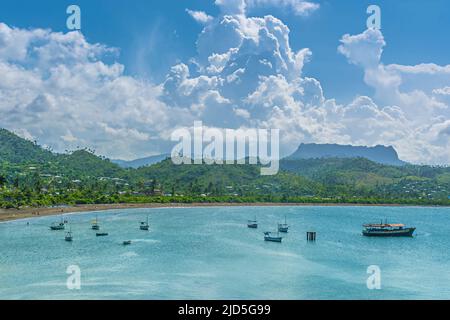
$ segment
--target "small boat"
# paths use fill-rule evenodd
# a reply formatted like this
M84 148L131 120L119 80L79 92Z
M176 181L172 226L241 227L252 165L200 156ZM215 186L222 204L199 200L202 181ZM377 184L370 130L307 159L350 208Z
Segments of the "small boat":
M258 228L258 223L256 219L256 215L254 220L248 220L247 226L249 227L247 228L256 229Z
M149 219L147 214L147 218L146 222L141 222L140 225L140 230L148 231L149 229Z
M72 242L73 240L73 236L71 231L70 231L66 233L65 240L67 242Z
M278 224L278 231L284 233L288 233L289 227L288 223L287 225L287 220L285 215L285 223L283 224Z
M380 224L367 224L363 225L363 229L362 234L368 237L412 237L416 229L417 228L411 227L406 227L402 224L390 224L386 221L385 223L381 222Z
M123 244L124 246L131 245L132 241L130 240L126 241L123 241Z
M62 216L60 222L55 222L51 224L50 229L50 230L55 231L65 230L65 225L68 223L66 219L65 221Z
M96 215L96 219L92 222L92 230L100 230L100 227L98 223L98 218Z
M275 234L271 232L265 232L264 235L264 239L265 241L276 242L281 243L282 241L282 237L279 236L279 233Z
M56 223L52 223L51 227L50 225L50 230L55 231L65 230L65 224L62 222L58 223L54 222Z
M98 237L102 237L107 236L110 234L106 233L96 233L97 238Z

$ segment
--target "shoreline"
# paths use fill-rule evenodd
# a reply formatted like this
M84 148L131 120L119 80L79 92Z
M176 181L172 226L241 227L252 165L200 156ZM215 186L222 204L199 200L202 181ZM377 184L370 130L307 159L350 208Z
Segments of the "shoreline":
M24 219L58 215L65 214L86 212L95 211L101 211L127 209L178 208L213 207L244 207L248 206L257 207L292 207L313 206L332 207L336 206L347 207L445 207L447 206L420 205L420 206L396 204L362 204L340 203L144 203L128 204L124 203L122 204L97 204L79 205L63 207L21 208L23 209L0 209L0 223L4 222Z

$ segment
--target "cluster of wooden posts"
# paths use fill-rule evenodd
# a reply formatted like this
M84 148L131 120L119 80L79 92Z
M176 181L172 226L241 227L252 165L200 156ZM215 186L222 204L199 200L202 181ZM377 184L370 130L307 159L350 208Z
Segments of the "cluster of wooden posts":
M307 232L307 241L311 241L312 242L316 241L316 232Z

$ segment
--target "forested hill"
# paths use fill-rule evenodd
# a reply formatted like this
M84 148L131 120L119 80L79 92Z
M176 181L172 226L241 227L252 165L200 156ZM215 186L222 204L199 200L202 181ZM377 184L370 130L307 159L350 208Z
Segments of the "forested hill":
M29 170L30 167L38 169L42 173L56 175L63 175L73 179L84 177L108 177L122 174L123 170L118 165L111 163L108 159L98 156L87 150L79 150L66 154L57 154L43 148L35 142L26 140L4 129L0 129L0 163L4 167L8 167L16 171L25 170Z
M104 157L100 157L87 150L79 150L66 154L55 154L42 148L35 143L23 139L5 130L0 130L0 207L19 207L25 205L49 205L83 203L98 203L148 201L176 201L180 196L182 201L191 201L195 198L204 201L247 201L338 202L433 204L450 204L450 168L406 165L402 166L383 165L363 158L351 158L293 159L280 161L280 173L274 176L261 176L259 165L189 165L175 166L169 158L149 167L123 169Z
M21 138L15 134L11 132L4 129L0 129L0 162L6 162L15 164L32 163L40 163L52 160L54 156L51 152L42 148L35 143Z
M121 169L117 164L112 163L109 159L98 156L86 150L78 150L69 154L60 154L56 156L55 169L64 174L74 177L82 178L85 177L113 177L122 176L126 170Z

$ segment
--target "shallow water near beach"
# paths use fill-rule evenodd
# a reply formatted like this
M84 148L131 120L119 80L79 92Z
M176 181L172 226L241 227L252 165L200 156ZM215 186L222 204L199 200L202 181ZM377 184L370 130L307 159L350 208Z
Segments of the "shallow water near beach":
M450 299L450 208L394 207L214 207L210 208L175 208L116 210L65 215L74 236L73 243L64 241L65 231L49 231L50 223L60 221L60 217L46 217L16 221L0 224L0 299ZM366 238L361 235L362 223L377 222L384 218L418 228L414 238ZM283 222L285 214L291 231L285 235L282 243L263 242L263 231L275 231L278 222ZM81 290L67 289L67 267L77 265L81 272ZM381 290L369 290L367 286L368 266L377 265L381 272ZM109 232L109 237L97 237L89 224L98 215L101 232ZM247 229L246 222L256 216L260 225L257 230ZM306 241L306 231L317 231L317 241L311 244ZM139 222L146 219L149 214L150 231L139 231ZM127 247L121 244L127 239L133 243Z

